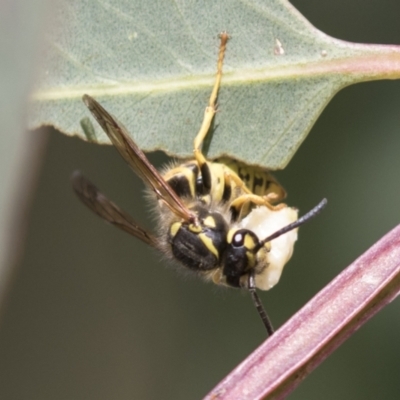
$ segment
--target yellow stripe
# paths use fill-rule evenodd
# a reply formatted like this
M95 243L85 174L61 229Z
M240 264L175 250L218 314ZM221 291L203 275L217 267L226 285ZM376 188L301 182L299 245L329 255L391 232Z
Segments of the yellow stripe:
M233 243L232 242L233 237L237 230L236 228L229 230L227 236L227 243L229 244Z
M248 265L250 268L254 268L255 264L255 257L253 253L251 252L246 252L246 254L248 261Z
M205 218L203 222L205 226L212 228L215 228L216 227L216 223L214 218L211 216L209 216Z
M197 236L202 240L202 241L205 245L209 251L210 251L215 255L217 259L219 259L219 255L218 251L215 247L212 241L212 239L207 236L203 233L202 233Z
M181 227L182 224L179 222L175 222L177 223L172 224L170 228L170 233L172 237L176 237L175 236Z
M251 235L247 234L245 236L244 245L246 249L251 250L255 247L255 243L253 237Z

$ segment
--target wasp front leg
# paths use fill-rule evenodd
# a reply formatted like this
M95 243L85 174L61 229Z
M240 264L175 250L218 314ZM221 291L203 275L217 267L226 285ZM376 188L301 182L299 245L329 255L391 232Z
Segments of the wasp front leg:
M211 189L212 183L211 171L206 159L201 150L202 145L205 138L210 129L212 121L216 112L216 102L221 81L222 75L222 68L228 35L226 32L220 34L221 43L220 44L219 55L217 65L217 71L215 83L210 97L208 105L205 110L203 121L200 129L194 140L194 155L198 164L201 173L203 186L206 193L209 193Z

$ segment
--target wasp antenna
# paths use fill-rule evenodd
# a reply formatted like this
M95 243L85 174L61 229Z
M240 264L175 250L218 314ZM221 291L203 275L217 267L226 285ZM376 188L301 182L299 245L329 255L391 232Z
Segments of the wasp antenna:
M296 221L282 228L266 238L259 242L259 244L254 248L254 252L256 252L266 243L292 230L300 226L312 218L319 214L322 209L327 205L327 200L325 197L320 203L311 210Z
M274 333L274 329L272 325L271 321L256 291L255 281L254 274L254 269L248 274L248 289L252 298L253 302L258 313L267 331L268 337Z

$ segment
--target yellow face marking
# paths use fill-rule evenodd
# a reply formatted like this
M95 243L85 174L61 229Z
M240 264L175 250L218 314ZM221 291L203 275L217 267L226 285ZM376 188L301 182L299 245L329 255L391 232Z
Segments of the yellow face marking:
M191 223L188 227L189 230L194 233L200 233L202 230L201 226L192 224Z
M215 247L211 239L203 233L202 233L198 235L198 236L205 245L209 251L215 255L217 259L219 259L219 255L218 251Z
M228 231L227 238L227 243L229 244L233 243L232 242L233 237L237 230L235 229L231 229Z
M249 267L253 268L255 265L255 257L253 253L251 252L246 252L246 257L247 255Z
M264 244L264 248L266 248L266 251L269 252L270 252L271 248L271 242L268 242Z
M209 216L205 218L203 222L205 226L212 228L215 228L216 226L215 219L211 216Z
M180 229L182 224L179 222L175 222L175 223L171 225L170 230L170 235L174 238L178 231Z
M246 233L244 244L245 248L250 250L254 248L255 247L255 243L253 237L247 234Z

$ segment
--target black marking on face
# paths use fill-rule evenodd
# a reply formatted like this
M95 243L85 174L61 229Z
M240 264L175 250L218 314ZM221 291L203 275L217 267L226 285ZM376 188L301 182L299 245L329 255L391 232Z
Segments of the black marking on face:
M186 226L182 226L172 239L171 243L171 247L174 257L190 269L204 271L211 270L217 267L218 261L217 257L210 251L197 234L190 231Z
M233 235L230 241L228 240L223 266L223 274L226 278L227 283L231 286L236 287L240 287L240 278L251 270L254 266L255 256L251 251L255 244L259 242L258 238L252 231L245 229L238 229Z

